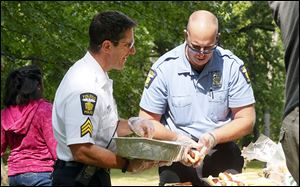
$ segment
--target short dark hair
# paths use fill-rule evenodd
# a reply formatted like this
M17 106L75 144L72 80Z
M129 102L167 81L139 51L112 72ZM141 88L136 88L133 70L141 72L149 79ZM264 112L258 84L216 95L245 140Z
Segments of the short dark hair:
M89 49L91 52L95 52L99 51L99 45L102 46L100 45L104 42L102 41L108 40L112 41L114 44L124 37L125 30L126 31L134 27L138 24L133 20L121 12L117 11L106 11L97 14L93 18L89 28L89 36L90 40L89 45Z
M42 77L42 73L38 66L34 65L29 65L17 69L9 73L5 84L4 103L5 106L8 107L12 105L24 105L28 104L31 100L36 100L41 98L42 97L43 89Z

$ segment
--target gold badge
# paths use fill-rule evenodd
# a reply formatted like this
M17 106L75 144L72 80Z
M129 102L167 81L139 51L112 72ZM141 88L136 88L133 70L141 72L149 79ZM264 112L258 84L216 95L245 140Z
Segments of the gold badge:
M245 79L248 84L250 83L250 79L248 74L247 71L246 67L243 65L241 67L240 65L240 70L242 73Z
M86 134L90 134L90 137L92 137L93 130L93 126L89 118L83 123L85 124L81 125L81 137L85 136Z
M91 93L82 93L80 96L81 106L83 115L91 115L91 117L94 113L95 106L97 101L97 96L95 94Z
M157 75L155 71L151 69L150 70L148 74L147 78L145 82L145 88L149 88L149 87Z
M222 81L221 77L222 79L221 72L219 71L214 71L216 72L212 72L212 87L219 88L222 86Z

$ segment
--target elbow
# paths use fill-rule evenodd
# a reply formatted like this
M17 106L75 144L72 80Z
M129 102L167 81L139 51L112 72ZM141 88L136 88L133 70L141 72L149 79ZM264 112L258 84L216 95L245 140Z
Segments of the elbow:
M254 112L254 114L250 119L249 117L248 128L248 133L246 134L249 134L253 132L256 120L256 117Z
M256 118L256 112L254 106L254 105L249 108L247 117L248 121L247 122L249 131L250 131L249 133L253 132L254 126L255 126Z
M247 116L242 123L244 124L244 133L242 134L246 135L251 134L253 132L256 120L255 112L251 113L253 114Z
M80 153L75 153L77 154L73 154L74 161L82 163L84 163L85 158L84 160L84 154Z
M253 131L256 121L256 113L254 109L253 114L251 120L251 131Z
M69 146L71 150L74 161L78 162L85 163L86 157L87 153L86 155L87 148L85 144L74 144Z

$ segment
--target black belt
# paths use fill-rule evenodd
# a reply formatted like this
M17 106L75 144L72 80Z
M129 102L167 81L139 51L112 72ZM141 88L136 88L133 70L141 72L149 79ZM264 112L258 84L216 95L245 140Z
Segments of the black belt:
M65 161L58 159L56 160L54 165L57 167L57 166L60 167L60 168L65 166L70 167L80 167L86 165L84 164L79 162L73 161ZM110 173L110 169L106 168L97 168L97 170L102 170L108 173Z
M55 161L55 166L62 167L66 166L69 167L79 167L84 165L84 164L79 162L73 161L65 161L58 159Z

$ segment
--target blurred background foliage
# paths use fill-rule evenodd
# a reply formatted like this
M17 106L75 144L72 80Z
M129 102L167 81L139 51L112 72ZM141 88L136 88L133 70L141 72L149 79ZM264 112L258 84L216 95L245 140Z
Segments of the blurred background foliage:
M152 64L158 57L174 47L184 42L184 31L190 14L196 10L203 9L211 11L218 17L220 26L220 46L230 50L243 60L248 71L255 94L257 119L253 133L238 141L242 147L255 140L261 133L265 133L265 115L270 113L270 126L269 135L272 140L278 141L278 137L283 109L285 72L283 60L283 50L280 32L275 25L269 8L266 1L81 1L1 1L1 110L4 106L2 98L3 98L4 83L8 73L13 69L24 65L35 64L40 66L44 74L45 97L53 103L56 89L68 68L85 54L88 46L88 27L93 16L98 12L106 10L120 10L138 22L138 26L135 31L135 39L136 55L128 59L123 71L112 71L108 74L114 81L114 94L118 107L120 117L125 118L138 115L139 102L147 74Z

